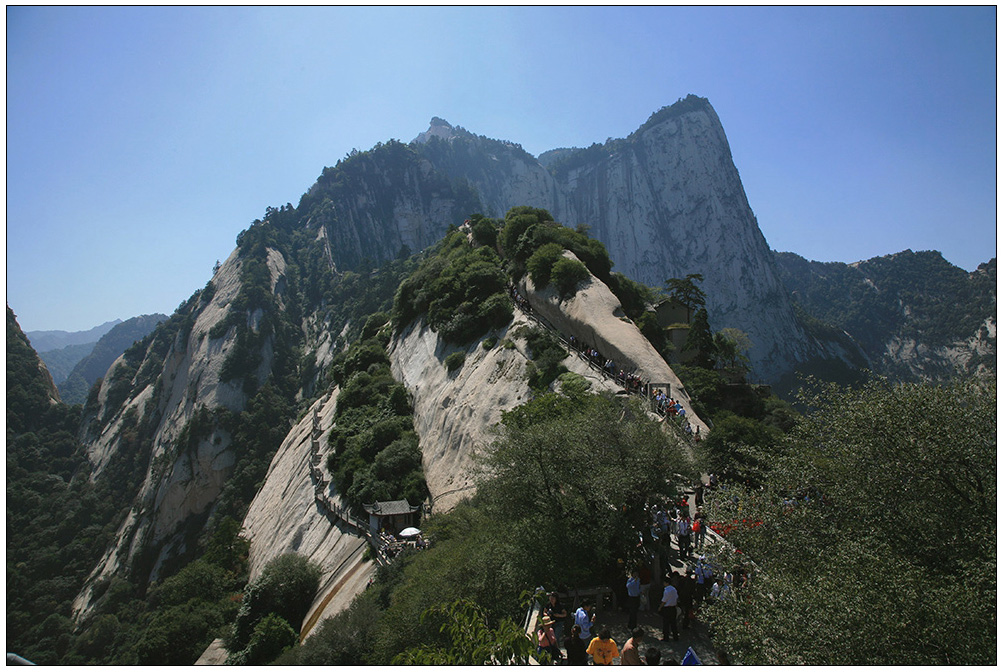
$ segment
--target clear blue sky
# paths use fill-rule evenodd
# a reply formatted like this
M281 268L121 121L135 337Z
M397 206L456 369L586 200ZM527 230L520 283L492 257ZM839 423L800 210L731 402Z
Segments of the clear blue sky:
M771 247L817 260L850 262L908 249L939 249L950 262L969 270L996 255L997 141L996 8L855 7L449 8L7 7L7 300L25 330L82 330L109 320L154 312L170 313L211 277L213 263L230 255L238 233L271 206L297 202L327 164L391 138L410 141L438 115L475 133L520 143L530 154L627 136L659 108L691 93L709 98L724 126L751 205Z

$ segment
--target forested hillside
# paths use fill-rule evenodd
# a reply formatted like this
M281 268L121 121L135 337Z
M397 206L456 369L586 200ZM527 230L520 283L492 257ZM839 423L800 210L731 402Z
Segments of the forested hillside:
M864 351L874 371L901 380L947 380L959 372L995 372L996 259L991 259L971 274L950 264L937 252L906 251L853 264L812 262L792 253L776 253L781 276L794 301L808 317L846 331Z
M90 468L85 449L77 440L81 409L56 402L52 383L19 327L13 312L7 307L7 470L7 647L37 663L88 662L93 652L83 638L74 638L71 605L87 574L113 537L118 521L131 503L127 489L116 488L113 481L90 482Z

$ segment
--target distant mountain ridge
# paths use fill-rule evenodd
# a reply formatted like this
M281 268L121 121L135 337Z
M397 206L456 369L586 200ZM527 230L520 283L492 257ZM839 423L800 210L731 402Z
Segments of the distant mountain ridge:
M854 263L809 261L793 253L776 253L780 276L796 304L812 317L847 332L868 357L868 367L895 380L923 380L946 381L958 373L996 373L996 306L997 260L993 258L970 273L951 264L937 251L914 252L909 250Z
M87 354L78 361L72 370L62 382L57 383L62 400L67 404L83 403L92 385L107 372L112 363L128 348L152 332L158 324L168 319L166 315L160 314L138 316L117 324L104 334Z
M68 345L59 349L51 350L38 354L50 372L54 383L58 385L65 381L77 364L92 351L97 341L82 344Z
M122 322L119 318L105 323L87 330L71 332L60 330L42 330L30 331L25 333L35 351L40 354L53 350L64 348L71 345L91 344L96 342L116 325Z

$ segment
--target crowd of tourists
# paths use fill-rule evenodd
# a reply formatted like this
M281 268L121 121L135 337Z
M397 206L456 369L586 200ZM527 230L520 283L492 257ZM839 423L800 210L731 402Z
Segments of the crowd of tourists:
M557 664L612 664L617 658L620 664L679 664L673 657L662 661L662 652L654 642L678 642L685 631L695 623L702 607L720 600L727 600L747 586L751 575L743 563L727 570L706 553L712 549L707 540L709 524L703 511L704 485L701 481L676 501L664 500L647 506L649 532L640 536L645 559L624 567L625 591L617 591L628 615L626 628L630 635L621 649L613 637L605 619L599 619L594 601L585 598L576 610L567 610L557 592L550 592L540 612L535 634L538 654L549 654L549 659ZM661 633L646 631L638 623L640 612L656 612L660 617ZM669 556L680 560L662 578L661 586L654 586L652 567L665 566ZM710 491L716 488L716 477L710 477ZM686 655L695 658L695 652L690 648ZM683 664L693 663L693 659L683 660ZM662 563L654 562L660 553Z
M537 653L541 656L545 653L554 664L583 665L611 665L617 657L621 665L662 664L662 652L654 643L657 633L648 634L638 623L638 611L651 609L648 597L651 582L649 568L643 566L630 573L627 582L629 622L627 628L631 635L620 650L608 626L597 626L597 613L594 602L586 599L572 614L563 604L558 593L552 592L542 610L536 628ZM729 599L735 586L747 585L747 575L742 572L736 584L734 572L723 572L718 576L713 566L704 555L682 572L669 572L664 578L664 588L655 610L661 617L660 642L679 641L682 632L691 627L701 606L719 600ZM677 660L669 658L663 664L678 664ZM571 627L565 634L564 629L569 622Z
M630 370L619 368L614 360L606 357L597 349L572 335L566 339L571 348L580 354L598 370L602 371L606 376L615 381L629 393L641 395L651 400L653 409L664 419L674 419L686 434L695 441L701 441L699 426L693 427L686 418L686 411L679 401L669 396L668 392L643 377L636 368ZM524 312L530 316L533 312L528 301L513 284L508 284L513 301Z

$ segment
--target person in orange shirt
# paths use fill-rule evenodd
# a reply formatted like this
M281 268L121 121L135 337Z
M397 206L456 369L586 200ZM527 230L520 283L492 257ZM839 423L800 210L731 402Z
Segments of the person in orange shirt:
M619 657L619 653L618 648L614 640L612 640L608 628L604 628L600 631L598 636L592 639L586 651L593 659L593 664L598 665L611 665L614 658Z

